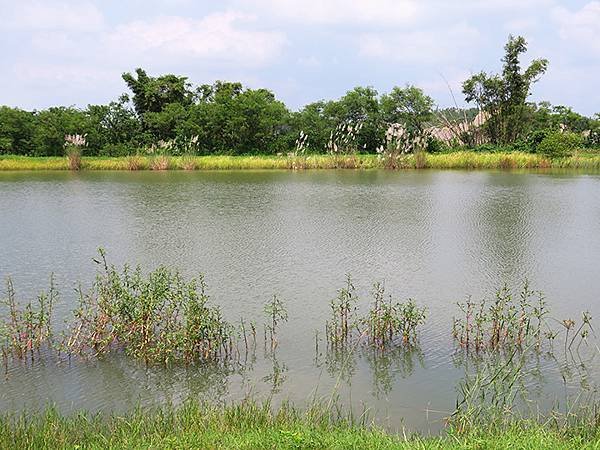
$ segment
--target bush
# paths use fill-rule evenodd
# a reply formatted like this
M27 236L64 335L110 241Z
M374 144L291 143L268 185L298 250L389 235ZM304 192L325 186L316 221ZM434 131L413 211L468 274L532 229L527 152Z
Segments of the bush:
M537 147L537 152L552 157L564 157L571 156L574 150L583 146L583 137L578 134L570 132L560 132L556 131L547 134Z
M511 145L511 149L512 151L521 152L527 153L532 152L532 148L529 144L528 142L522 140L518 140Z
M447 150L449 148L446 144L439 140L432 137L429 137L427 142L426 151L429 153L440 153Z
M553 132L549 129L539 129L541 130L536 130L530 133L527 137L527 144L529 145L531 153L537 153L539 144L549 135Z
M100 156L119 157L135 154L137 149L133 146L129 144L121 143L116 144L112 144L104 146L100 151Z

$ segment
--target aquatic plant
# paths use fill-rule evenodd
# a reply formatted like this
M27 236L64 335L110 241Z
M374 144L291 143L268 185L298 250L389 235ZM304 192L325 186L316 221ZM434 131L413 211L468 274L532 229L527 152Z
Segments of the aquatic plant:
M343 346L347 344L351 335L351 328L354 324L358 298L355 287L352 281L351 275L346 274L346 285L338 291L338 295L330 301L330 306L331 314L330 319L326 323L326 334L328 344L335 347L339 346Z
M374 299L373 303L366 316L361 321L362 325L366 328L369 341L372 346L381 350L399 343L407 346L416 345L417 341L417 328L424 323L426 318L426 308L419 308L414 301L410 299L403 303L394 301L391 295L385 298L385 289L382 283L374 283L372 294Z
M51 347L53 334L51 322L53 307L58 298L58 293L56 289L53 276L51 276L49 290L38 295L35 302L29 301L21 308L17 300L13 282L9 277L6 281L6 297L0 300L0 304L6 308L8 314L0 317L0 350L5 361L11 356L21 360L34 360L35 354L43 348Z
M552 343L559 333L551 326L549 311L543 293L530 289L528 281L524 280L517 300L512 292L506 285L497 291L492 301L481 300L477 302L468 297L465 302L461 302L457 304L463 316L454 319L452 333L457 343L463 348L477 352L482 351L489 351L521 349L526 346L540 349L544 341ZM580 326L575 328L576 322L570 318L561 321L554 319L552 323L556 322L561 324L565 331L565 353L570 349L579 337L579 345L593 330L589 313L584 312ZM569 335L572 329L574 334Z
M142 157L138 155L131 155L126 158L126 166L128 170L134 171L142 169L144 166L144 162Z
M345 121L340 123L336 128L331 131L326 147L327 152L333 159L335 168L357 168L357 158L358 148L356 142L357 136L360 132L365 122L359 120L356 122Z
M386 131L385 136L385 146L381 145L377 150L378 158L381 162L384 168L393 170L408 167L408 161L405 161L407 155L414 154L414 164L415 168L424 168L427 161L424 154L428 139L428 136L425 131L415 131L410 132L403 124L390 124Z
M400 345L408 347L416 345L419 327L426 321L426 308L418 307L412 299L402 302L395 302L390 294L386 298L384 284L375 283L372 290L373 302L364 317L359 317L357 313L358 296L350 275L346 276L346 286L338 291L338 295L330 303L331 316L326 325L326 336L329 347L345 347L349 343L357 342L364 343L375 349L383 350Z
M286 322L288 319L287 311L283 302L277 295L273 295L271 299L267 302L265 304L263 309L268 321L265 325L265 345L266 343L266 334L269 333L271 347L272 351L277 345L277 330L281 322Z
M98 356L117 350L148 362L159 362L167 365L176 362L192 363L199 361L210 361L233 356L233 327L223 319L219 308L209 304L209 298L206 292L206 285L202 276L185 283L178 272L173 272L162 266L144 276L139 266L133 269L126 265L121 272L107 263L104 252L100 251L101 270L91 291L87 293L80 290L79 306L74 312L74 320L64 340L63 348L69 353Z

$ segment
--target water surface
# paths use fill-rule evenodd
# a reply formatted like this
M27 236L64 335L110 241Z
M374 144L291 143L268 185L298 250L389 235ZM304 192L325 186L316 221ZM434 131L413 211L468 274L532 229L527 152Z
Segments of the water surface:
M137 403L176 402L189 396L229 401L249 394L302 401L311 396L328 398L335 385L341 401L359 408L363 403L393 428L404 425L425 430L438 428L442 417L454 407L457 382L465 371L453 355L451 324L456 302L469 294L479 298L506 283L515 287L525 278L544 292L556 318L577 317L584 309L599 317L598 287L600 282L600 176L562 172L544 173L437 171L311 171L307 172L241 171L233 172L94 172L0 173L0 277L12 276L20 297L30 296L47 287L49 274L54 272L62 297L56 309L59 327L75 303L74 287L93 281L97 248L104 247L112 263L140 263L146 270L165 263L189 276L204 273L212 300L223 308L226 317L234 322L243 316L262 324L262 305L275 292L287 302L290 320L282 329L276 359L266 357L259 344L255 361L245 367L148 368L120 356L100 361L61 363L39 362L28 368L14 364L0 385L0 410L41 408L51 402L63 410L124 410ZM380 280L397 299L412 298L428 308L429 319L421 337L421 353L411 355L397 354L380 361L359 352L340 376L340 361L326 354L324 342L315 356L315 329L323 332L329 301L344 282L346 272L352 274L365 306L372 283ZM539 363L548 396L563 390L555 360L541 358Z

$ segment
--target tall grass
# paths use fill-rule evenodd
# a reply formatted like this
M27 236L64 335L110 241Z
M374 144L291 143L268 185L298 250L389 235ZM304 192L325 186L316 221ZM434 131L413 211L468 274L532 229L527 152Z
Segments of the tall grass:
M492 423L472 428L467 432L449 431L446 435L425 437L414 434L387 432L366 420L365 415L359 421L349 413L318 404L302 410L286 404L276 409L269 404L250 401L224 406L190 401L180 408L167 407L147 410L139 409L123 415L115 414L93 415L86 412L64 417L52 409L40 414L11 416L5 415L0 418L0 447L26 449L87 448L200 448L223 449L341 449L346 448L407 449L490 449L513 448L554 450L596 448L600 445L599 425L588 423L574 424L566 428L534 421L516 421L505 427L499 427Z
M322 155L250 156L227 156L223 155L155 157L142 156L116 157L81 157L79 168L83 170L166 170L266 170L275 169L286 170L329 169L371 169L384 168L386 162L373 155L335 153ZM600 170L600 155L584 155L552 159L539 155L518 152L504 153L483 153L468 151L460 151L451 153L433 154L422 152L402 156L392 168L399 169L465 169L469 170L488 169L573 169L595 171ZM67 158L51 157L0 156L0 171L37 170L70 170Z

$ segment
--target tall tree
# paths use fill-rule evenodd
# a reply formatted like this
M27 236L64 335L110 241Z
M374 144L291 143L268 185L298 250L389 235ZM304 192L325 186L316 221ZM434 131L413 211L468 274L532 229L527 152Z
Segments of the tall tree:
M463 83L463 91L467 102L475 102L481 110L486 113L487 119L484 125L486 131L491 142L497 144L505 144L513 142L522 136L528 121L529 107L526 101L530 93L531 85L539 80L542 74L546 72L549 62L545 59L534 59L525 71L521 71L520 56L527 51L527 43L522 36L514 37L511 34L504 48L503 69L501 75L491 75L481 72L471 77Z

